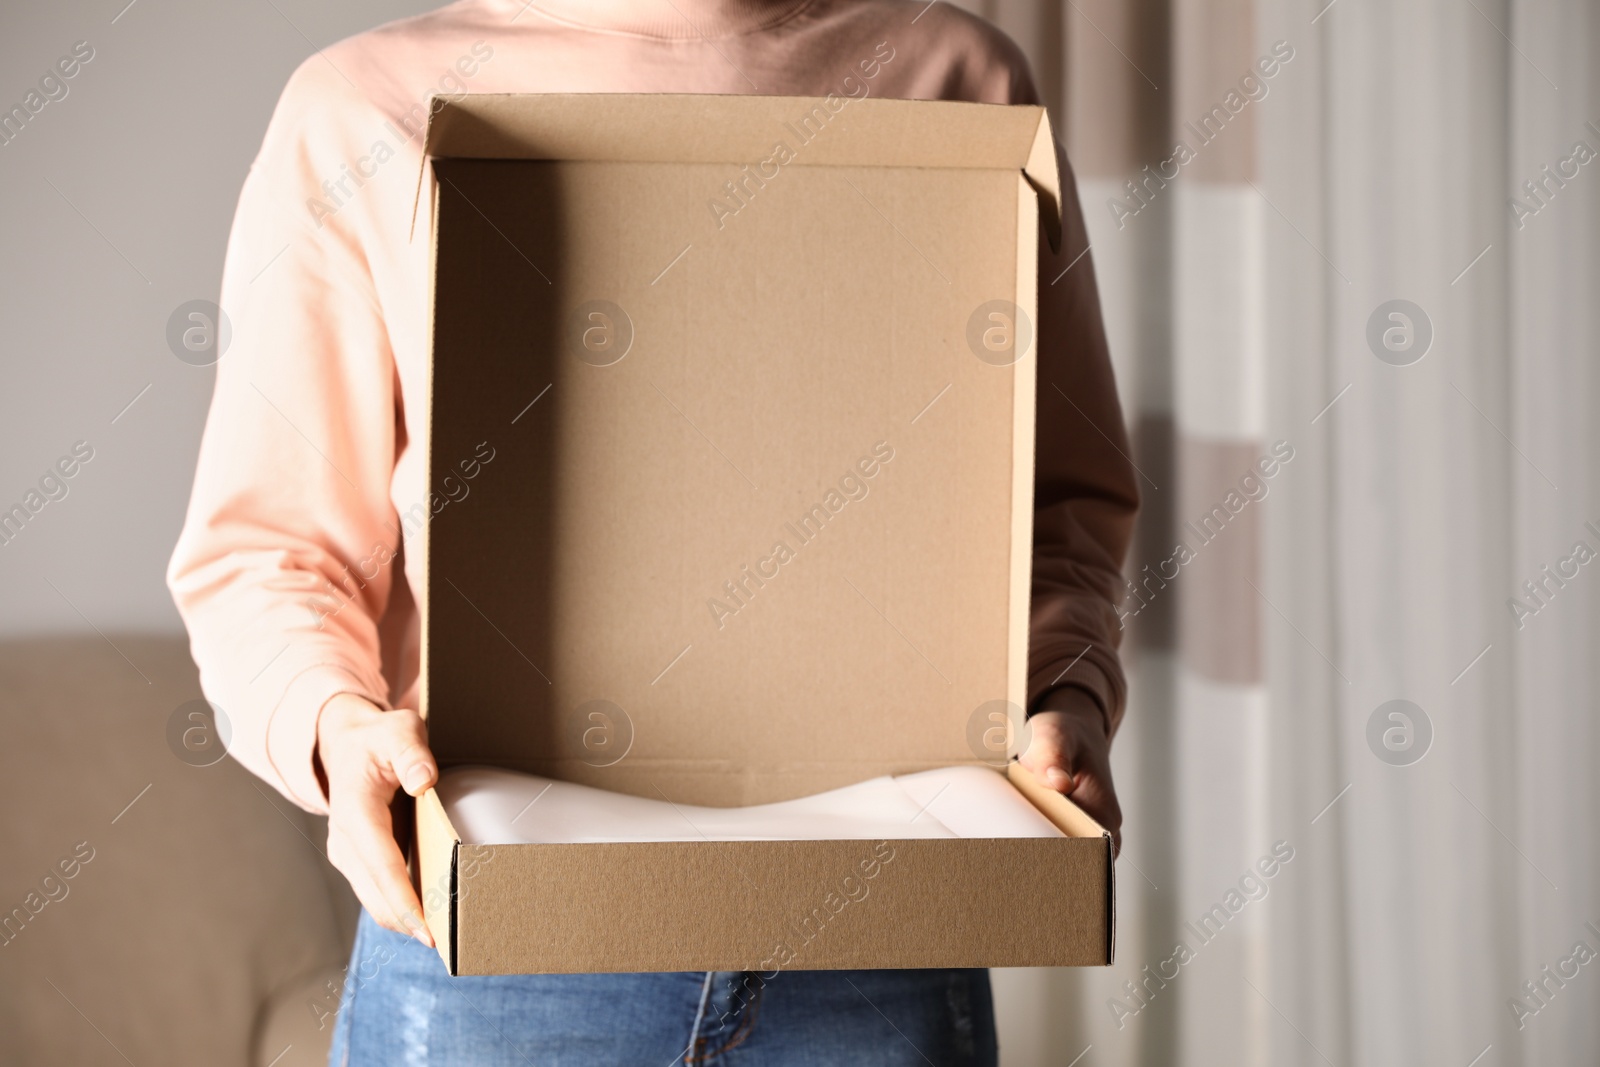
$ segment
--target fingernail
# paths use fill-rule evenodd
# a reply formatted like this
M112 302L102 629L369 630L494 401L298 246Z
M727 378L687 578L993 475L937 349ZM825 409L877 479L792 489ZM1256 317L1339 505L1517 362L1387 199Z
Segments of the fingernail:
M1053 788L1059 791L1066 791L1072 786L1072 778L1059 767L1050 767L1046 772L1046 782Z
M431 773L431 768L427 763L419 762L414 764L405 771L402 777L402 784L408 793L414 793L421 789L428 781Z

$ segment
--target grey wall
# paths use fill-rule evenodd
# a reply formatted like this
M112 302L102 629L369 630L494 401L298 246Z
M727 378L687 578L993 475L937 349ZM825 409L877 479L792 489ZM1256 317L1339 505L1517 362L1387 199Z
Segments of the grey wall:
M86 40L94 54L0 153L0 511L18 503L77 441L88 441L95 454L0 552L0 636L68 630L177 630L181 625L163 584L164 566L180 529L214 372L178 361L165 342L167 319L179 304L195 298L217 299L223 253L236 198L281 87L296 65L315 49L368 27L438 6L425 0L260 0L228 4L190 0L110 0L100 3L7 4L0 16L0 112L19 104L61 57Z

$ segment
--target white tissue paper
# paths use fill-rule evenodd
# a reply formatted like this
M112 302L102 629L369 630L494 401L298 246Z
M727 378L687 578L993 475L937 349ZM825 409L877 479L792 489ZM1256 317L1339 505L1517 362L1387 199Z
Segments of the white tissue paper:
M617 793L486 766L465 766L445 771L436 789L447 814L464 843L485 844L774 840L884 840L928 838L1032 838L1065 836L997 772L979 767L957 766L906 775L880 777L824 793L782 802L741 808L699 807Z

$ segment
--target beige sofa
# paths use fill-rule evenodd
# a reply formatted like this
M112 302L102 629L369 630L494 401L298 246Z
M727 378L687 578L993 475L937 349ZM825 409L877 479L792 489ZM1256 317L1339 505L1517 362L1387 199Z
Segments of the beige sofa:
M191 766L169 748L167 727L175 709L200 695L184 638L112 635L0 642L0 971L0 1063L11 1065L109 1064L286 1067L324 1063L356 911L353 897L323 855L325 828L226 758L211 766Z

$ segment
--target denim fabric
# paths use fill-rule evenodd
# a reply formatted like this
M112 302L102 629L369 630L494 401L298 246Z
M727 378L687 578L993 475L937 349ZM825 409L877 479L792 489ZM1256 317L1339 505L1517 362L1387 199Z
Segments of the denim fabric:
M404 936L382 929L363 911L342 995L330 1055L331 1067L416 1067L420 1065L543 1067L714 1065L720 1067L834 1067L851 1064L917 1067L994 1067L997 1057L989 978L985 970L784 971L769 977L738 971L449 978L437 953Z

